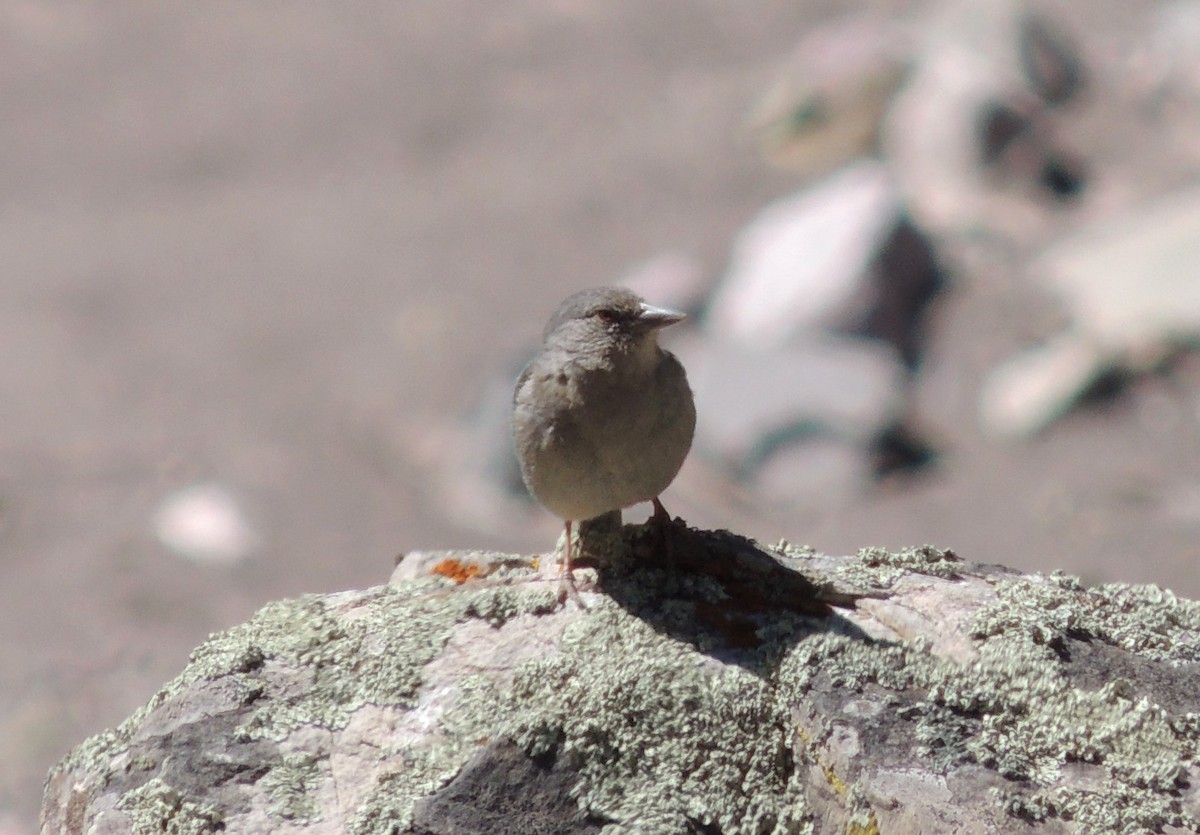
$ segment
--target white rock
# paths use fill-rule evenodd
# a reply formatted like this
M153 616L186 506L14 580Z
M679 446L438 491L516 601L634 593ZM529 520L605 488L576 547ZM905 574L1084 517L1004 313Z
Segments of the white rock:
M1033 266L1034 275L1044 277L1047 286L1061 298L1079 329L1103 344L1119 349L1134 366L1158 362L1167 344L1200 340L1200 188L1190 188L1087 228L1051 247Z
M714 294L705 325L718 338L764 347L779 345L802 330L834 325L856 297L874 259L901 217L899 197L887 168L877 161L863 160L846 167L820 183L769 205L737 237L728 273Z
M1033 273L1061 300L1071 321L1067 330L1052 339L1004 362L988 376L981 392L980 413L983 426L996 435L1023 436L1038 431L1067 410L1093 381L1110 369L1138 372L1151 369L1179 347L1200 343L1200 189L1193 188L1087 228L1049 248L1033 266Z
M1149 75L1149 81L1163 94L1177 93L1186 97L1195 97L1200 91L1200 3L1195 0L1169 0L1154 5L1149 14L1149 29L1143 54L1138 56L1140 68Z
M249 556L257 546L258 538L247 521L233 495L222 485L214 483L200 483L179 490L165 498L154 515L153 522L154 532L161 543L179 556L201 563L226 564L237 562Z
M1018 437L1031 435L1068 410L1108 361L1109 355L1099 346L1075 333L1069 333L1008 359L990 373L981 388L979 408L980 422L987 432L996 436Z
M1029 5L1021 0L947 0L933 5L922 29L923 44L914 60L914 67L885 114L880 136L881 151L892 165L908 207L917 225L935 235L964 236L982 228L1024 236L1044 223L1044 208L1030 196L1030 170L1018 177L990 178L984 164L980 119L995 107L1041 120L1046 116L1021 58L1023 43L1028 47L1030 31L1042 32L1041 45L1050 46L1051 22L1030 16ZM1047 136L1036 141L1038 154L1060 155ZM1065 51L1057 56L1066 66L1079 59ZM1066 50L1065 39L1053 46ZM1053 51L1043 51L1042 58L1053 57Z

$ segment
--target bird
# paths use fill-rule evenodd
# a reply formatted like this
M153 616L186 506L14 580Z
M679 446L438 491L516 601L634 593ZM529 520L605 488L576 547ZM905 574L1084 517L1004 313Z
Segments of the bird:
M518 378L513 397L512 422L513 441L525 486L541 505L564 521L566 534L560 601L568 595L579 602L574 580L571 537L573 524L645 501L653 502L655 520L670 521L659 497L677 475L692 445L697 413L684 368L676 356L658 345L659 331L684 319L684 314L651 305L633 291L618 287L602 287L579 291L563 301L544 326L541 347Z

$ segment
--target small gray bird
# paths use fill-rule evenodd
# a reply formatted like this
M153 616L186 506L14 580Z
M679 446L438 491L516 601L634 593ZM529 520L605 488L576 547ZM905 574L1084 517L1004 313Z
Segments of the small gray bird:
M659 520L669 519L657 497L674 480L691 446L697 414L684 369L675 356L658 345L658 330L682 320L685 315L651 306L633 292L622 288L597 288L576 293L563 302L544 327L542 348L521 374L514 393L512 426L517 455L525 483L538 502L565 521L567 543L563 569L566 592L577 598L572 571L571 523L585 520L644 501L652 501Z

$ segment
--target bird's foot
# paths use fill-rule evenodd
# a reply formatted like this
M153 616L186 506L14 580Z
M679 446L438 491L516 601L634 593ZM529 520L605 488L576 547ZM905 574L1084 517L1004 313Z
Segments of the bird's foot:
M572 602L582 610L587 610L588 606L583 602L574 579L573 571L569 570L563 570L560 575L557 602L558 606L565 606L568 600Z
M572 520L566 520L565 525L565 543L563 560L560 566L560 575L557 605L564 606L568 600L572 600L582 611L587 609L580 596L574 577L572 530Z

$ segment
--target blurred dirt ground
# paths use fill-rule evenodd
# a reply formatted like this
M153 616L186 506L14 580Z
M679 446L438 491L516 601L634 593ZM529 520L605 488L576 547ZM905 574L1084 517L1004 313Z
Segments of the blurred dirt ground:
M383 583L397 554L418 547L545 550L558 524L545 516L489 534L455 516L430 487L429 466L440 430L472 409L482 388L534 339L547 314L568 291L611 281L661 252L690 253L716 282L739 226L797 182L764 164L742 130L747 109L805 28L841 4L766 0L481 2L187 4L11 2L0 8L0 213L0 725L0 834L32 829L45 769L85 736L117 723L184 665L188 652L210 632L241 622L270 599ZM754 507L723 512L719 501L680 501L688 521L845 553L866 545L939 544L973 560L1079 573L1088 580L1156 582L1195 597L1200 517L1200 358L1191 355L1019 445L985 441L974 421L980 374L1054 319L1033 290L966 281L938 308L921 397L921 424L942 451L938 464L917 478L887 483L836 511ZM211 480L230 490L259 538L252 556L230 565L182 560L155 540L151 521L159 504L176 489Z

